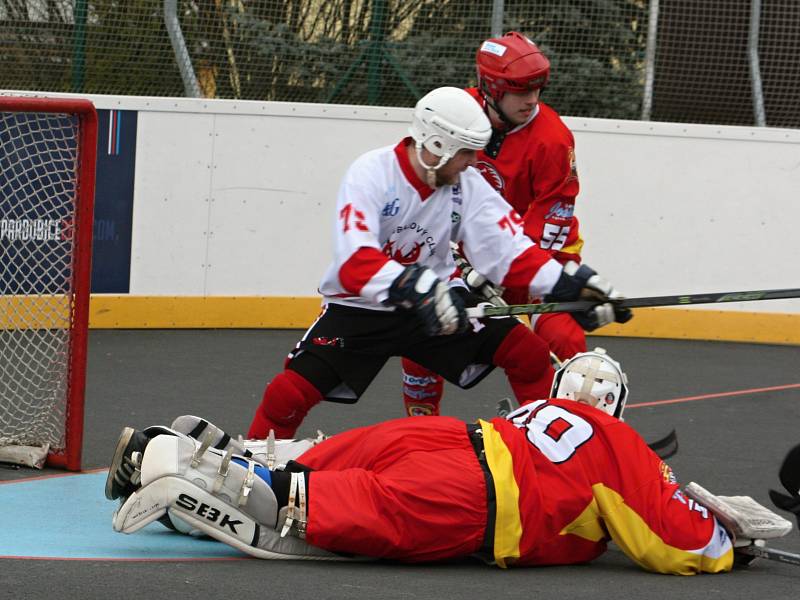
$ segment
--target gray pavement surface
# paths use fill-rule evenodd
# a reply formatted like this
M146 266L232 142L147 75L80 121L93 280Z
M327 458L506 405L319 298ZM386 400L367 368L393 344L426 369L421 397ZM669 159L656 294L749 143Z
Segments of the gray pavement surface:
M0 598L48 599L53 598L258 598L295 600L338 598L380 600L416 598L558 598L673 599L677 597L795 599L800 597L800 568L761 560L749 569L728 574L680 578L643 572L615 548L590 565L509 570L505 571L467 560L452 563L420 566L387 563L345 564L260 561L256 560L131 562L0 559ZM780 488L776 473L786 451L800 440L800 389L759 392L636 408L639 403L800 383L798 347L592 337L588 344L603 346L624 365L632 385L626 420L650 441L676 428L680 445L679 454L669 461L682 483L694 480L717 494L749 494L769 507L768 488ZM83 465L87 469L107 467L121 427L169 423L178 414L200 414L235 434L245 431L267 381L282 369L283 359L301 332L272 330L136 331L91 330ZM402 416L399 361L391 361L357 405L323 404L312 411L299 433L312 436L318 428L328 433ZM511 394L502 372L496 372L470 392L447 385L442 412L468 420L493 415L497 400ZM800 534L796 531L771 546L800 553ZM0 481L37 476L43 472L0 470ZM52 512L31 519L52 519L56 530L60 498L54 498Z

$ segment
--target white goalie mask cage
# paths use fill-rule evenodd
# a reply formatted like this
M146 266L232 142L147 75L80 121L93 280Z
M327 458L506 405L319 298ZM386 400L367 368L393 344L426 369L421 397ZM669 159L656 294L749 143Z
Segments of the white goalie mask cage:
M440 168L461 149L479 150L484 148L489 141L492 133L490 121L476 100L465 90L454 87L442 87L433 90L418 101L415 107L409 132L416 143L417 153L421 163L429 169L435 170ZM423 147L441 159L436 166L427 165L421 158L421 151Z
M589 404L621 420L628 393L627 378L619 363L610 357L603 348L597 348L593 351L577 354L562 364L555 375L551 392L551 397L573 400Z

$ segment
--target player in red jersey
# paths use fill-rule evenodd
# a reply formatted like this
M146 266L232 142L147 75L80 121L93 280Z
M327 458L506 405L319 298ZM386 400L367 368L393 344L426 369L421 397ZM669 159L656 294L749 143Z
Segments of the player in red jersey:
M483 41L477 53L478 87L467 90L484 109L492 125L492 136L485 149L479 152L476 167L488 181L522 217L524 233L563 264L569 261L580 262L583 243L574 211L575 200L580 188L576 166L573 135L553 109L539 99L549 79L550 62L534 43L515 31L504 36ZM411 415L438 415L443 388L442 378L408 359L403 359L403 390L406 412ZM553 353L562 361L587 348L583 328L567 313L534 315L531 320L534 332L545 339ZM511 305L531 302L524 292L507 290L502 298Z
M628 389L619 365L600 349L571 358L556 375L553 395L574 398L530 401L506 417L471 424L449 417L405 418L347 431L319 443L282 469L269 470L249 458L210 448L216 438L199 441L182 434L158 435L137 448L123 435L108 474L114 496L128 497L113 518L114 529L129 533L164 515L260 558L342 560L354 555L417 562L475 556L502 567L583 563L599 557L612 539L634 562L651 571L684 575L731 570L736 546L749 545L753 539L732 539L746 515L731 516L723 497L710 497L722 505L713 512L681 491L669 467L651 451L639 435L621 420ZM761 537L778 537L789 532L792 524L759 506L772 524ZM132 465L139 476L117 479L121 465Z

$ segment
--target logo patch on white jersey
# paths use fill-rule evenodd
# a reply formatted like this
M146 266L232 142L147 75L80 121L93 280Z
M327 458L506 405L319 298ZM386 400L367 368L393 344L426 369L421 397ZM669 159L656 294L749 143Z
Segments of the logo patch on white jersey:
M386 203L383 208L381 214L385 217L389 217L397 215L399 211L399 198L394 198L394 199Z
M455 184L457 185L452 186L451 190L452 194L452 202L459 205L463 204L461 188L460 184Z
M416 263L419 259L423 244L414 242L410 248L403 247L395 248L395 242L390 240L383 246L382 251L383 253L402 265L410 265Z

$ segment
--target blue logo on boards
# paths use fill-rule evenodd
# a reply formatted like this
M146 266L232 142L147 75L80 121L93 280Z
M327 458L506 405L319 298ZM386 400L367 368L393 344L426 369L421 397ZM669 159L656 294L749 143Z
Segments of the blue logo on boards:
M391 201L385 204L382 210L382 216L389 217L397 215L399 211L399 198L396 198Z

